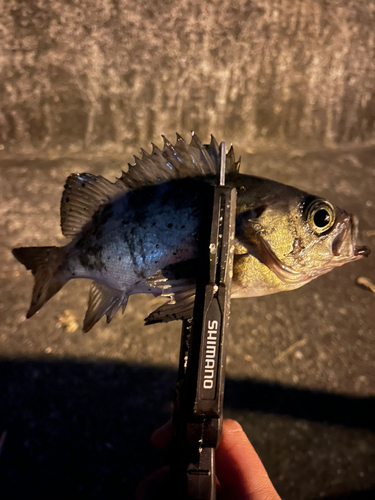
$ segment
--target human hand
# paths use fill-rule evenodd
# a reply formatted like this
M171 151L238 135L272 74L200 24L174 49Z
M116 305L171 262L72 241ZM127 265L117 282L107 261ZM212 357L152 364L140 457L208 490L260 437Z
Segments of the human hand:
M233 420L225 419L223 423L223 429L221 441L216 453L217 500L281 500L274 488L262 463L239 423ZM163 497L168 471L168 466L154 473L139 485L137 492L137 500L150 500ZM171 440L172 432L171 420L162 427L156 430L151 437L152 444L160 449L168 447Z

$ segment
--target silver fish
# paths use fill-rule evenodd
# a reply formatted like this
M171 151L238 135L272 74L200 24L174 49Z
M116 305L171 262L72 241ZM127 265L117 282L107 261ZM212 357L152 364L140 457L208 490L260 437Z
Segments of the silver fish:
M213 185L217 183L220 167L220 151L213 136L209 145L203 145L194 134L189 145L178 135L174 146L165 137L162 151L154 145L150 155L142 150L142 159L135 158L135 163L114 183L102 177L87 173L71 174L66 182L61 202L61 225L63 234L72 240L64 247L26 247L13 249L13 255L33 273L35 280L31 305L26 317L31 317L71 278L87 278L93 280L83 327L86 332L105 314L108 323L121 307L123 312L130 294L147 293L168 297L169 301L148 316L146 323L186 318L192 314L198 265L198 236L211 212ZM226 157L226 184L237 189L236 233L232 291L232 298L259 296L297 288L334 268L368 255L370 249L356 246L357 218L327 201L289 186L271 180L239 174L240 161L236 161L232 147Z

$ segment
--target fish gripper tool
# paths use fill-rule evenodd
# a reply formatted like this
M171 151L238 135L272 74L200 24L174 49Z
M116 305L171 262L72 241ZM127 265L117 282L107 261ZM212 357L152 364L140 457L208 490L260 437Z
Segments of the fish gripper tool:
M212 210L212 217L202 231L200 242L200 265L197 283L193 317L183 321L178 374L175 393L173 416L173 433L170 464L170 482L172 498L184 500L216 500L215 465L215 450L220 443L223 419L223 404L225 377L225 333L229 324L231 283L232 279L237 189L225 186L225 143L221 143L220 152L221 167L220 172L220 184L213 187Z

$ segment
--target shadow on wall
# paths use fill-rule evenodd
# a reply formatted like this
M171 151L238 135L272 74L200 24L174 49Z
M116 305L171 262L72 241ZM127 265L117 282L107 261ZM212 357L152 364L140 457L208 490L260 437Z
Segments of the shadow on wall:
M173 385L177 375L171 370L107 363L64 361L17 361L1 360L0 365L0 434L7 431L0 461L0 481L3 499L40 498L46 495L61 498L71 495L87 498L133 498L135 486L145 474L167 462L167 457L152 449L148 441L150 432L169 418ZM283 499L293 500L312 499L310 486L310 496L303 496L304 486L316 472L324 475L315 479L316 496L330 484L336 484L334 491L346 491L342 496L319 496L319 498L360 500L374 498L375 490L353 491L374 484L373 455L375 440L375 398L355 398L247 380L228 379L226 387L226 415L236 419L236 411L245 410L251 412L251 428L245 429L253 442ZM349 471L337 486L335 457L332 463L320 463L319 450L323 449L326 457L328 447L332 447L332 455L338 454L343 468L347 459ZM280 479L280 464L273 460L283 460L283 449L287 452L284 457L289 462L284 481ZM295 460L290 461L290 449L295 449ZM358 483L358 467L363 472ZM299 484L298 491L290 485ZM345 455L356 453L355 458Z

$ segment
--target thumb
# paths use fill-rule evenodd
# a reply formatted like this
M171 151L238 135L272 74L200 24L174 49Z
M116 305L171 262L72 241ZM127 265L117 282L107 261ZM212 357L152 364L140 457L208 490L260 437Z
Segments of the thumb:
M216 452L216 471L221 487L221 498L234 498L237 500L281 500L273 486L265 469L259 457L247 437L239 423L233 420L225 419L223 425L223 430L221 442Z

